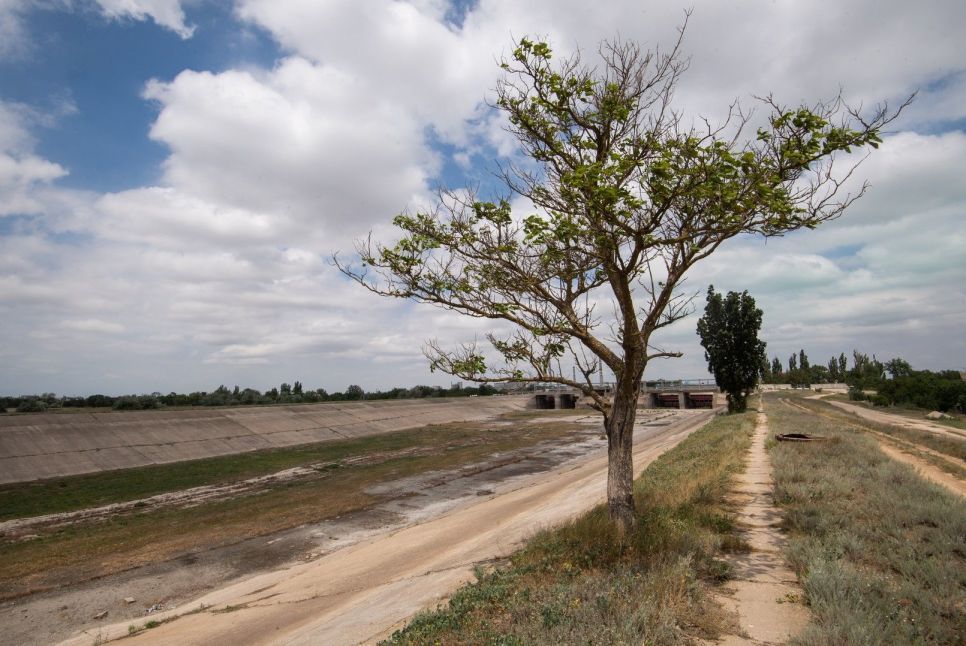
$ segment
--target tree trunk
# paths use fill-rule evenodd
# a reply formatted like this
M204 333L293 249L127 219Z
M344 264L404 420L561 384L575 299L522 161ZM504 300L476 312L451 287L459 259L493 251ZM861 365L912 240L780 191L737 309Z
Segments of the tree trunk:
M728 393L727 397L729 413L739 413L747 410L747 400L748 394L744 391L740 391L736 393Z
M608 440L608 469L607 496L610 518L616 525L621 535L628 535L636 526L636 517L633 496L633 432L636 415L637 401L640 385L639 380L638 383L619 384L615 387L613 405L605 416L605 424Z

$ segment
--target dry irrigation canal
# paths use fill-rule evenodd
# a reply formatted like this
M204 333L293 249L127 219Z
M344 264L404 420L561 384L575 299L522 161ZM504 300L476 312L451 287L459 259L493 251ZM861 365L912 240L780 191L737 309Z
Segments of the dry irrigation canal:
M605 446L598 414L585 410L529 410L524 397L493 397L454 401L331 404L238 409L0 416L0 621L4 628L0 642L13 644L90 643L129 636L155 643L210 643L213 638L241 643L355 643L380 638L473 577L474 566L509 554L536 530L581 515L604 498ZM943 516L962 522L964 437L957 428L902 428L859 419L812 398L776 394L766 398L772 426L784 431L816 428L865 438L864 452L880 447L889 463L904 462L948 492ZM635 436L635 467L639 472L712 418L711 410L641 410ZM779 451L773 500L794 489ZM961 545L943 552L953 578L965 580ZM777 558L791 564L811 595L805 566L798 567L794 530L791 551ZM785 499L783 531L795 526Z

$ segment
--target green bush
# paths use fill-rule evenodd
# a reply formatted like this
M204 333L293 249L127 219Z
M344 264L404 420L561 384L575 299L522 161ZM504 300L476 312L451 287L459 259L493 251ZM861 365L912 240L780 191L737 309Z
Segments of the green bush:
M23 413L30 412L42 412L47 410L48 406L46 402L36 399L28 399L21 401L16 410Z
M881 393L877 393L870 398L870 400L874 406L886 407L892 405L892 403L890 399Z
M142 396L138 398L142 409L158 409L162 407L161 402L156 398L152 396Z
M115 410L142 410L142 405L139 399L133 396L124 396L117 399L114 403L112 407Z

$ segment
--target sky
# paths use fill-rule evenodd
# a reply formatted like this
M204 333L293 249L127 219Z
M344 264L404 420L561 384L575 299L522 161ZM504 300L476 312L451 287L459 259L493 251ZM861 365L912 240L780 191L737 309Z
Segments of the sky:
M748 290L765 313L761 337L782 361L803 347L814 364L855 348L884 360L898 355L921 369L966 369L966 23L966 5L959 0L887 1L690 0L686 3L649 1L464 0L0 0L0 394L52 392L73 395L211 390L220 384L267 389L284 381L335 391L356 383L369 390L421 383L446 385L455 379L430 372L421 347L431 338L450 345L483 337L488 325L424 305L379 298L343 278L330 263L332 253L352 254L354 241L369 234L388 241L394 214L431 203L435 187L477 186L494 191L494 165L520 154L487 102L500 74L497 62L524 35L547 38L560 57L579 49L590 59L603 39L619 37L650 47L671 45L688 6L694 9L682 45L691 65L677 89L676 106L686 115L720 119L736 97L745 105L768 93L789 106L842 94L852 105L897 104L915 91L918 96L856 173L872 187L843 217L814 230L771 239L744 237L732 240L689 273L687 290ZM685 356L651 363L646 378L700 378L708 375L693 315L662 332L656 342Z

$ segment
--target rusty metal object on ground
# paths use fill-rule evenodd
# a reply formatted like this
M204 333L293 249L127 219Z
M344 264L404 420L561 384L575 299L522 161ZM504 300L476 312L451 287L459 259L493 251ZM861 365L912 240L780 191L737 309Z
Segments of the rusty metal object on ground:
M791 442L800 442L823 441L827 441L828 438L824 436L811 435L803 433L790 433L786 434L779 434L775 436L778 441Z

